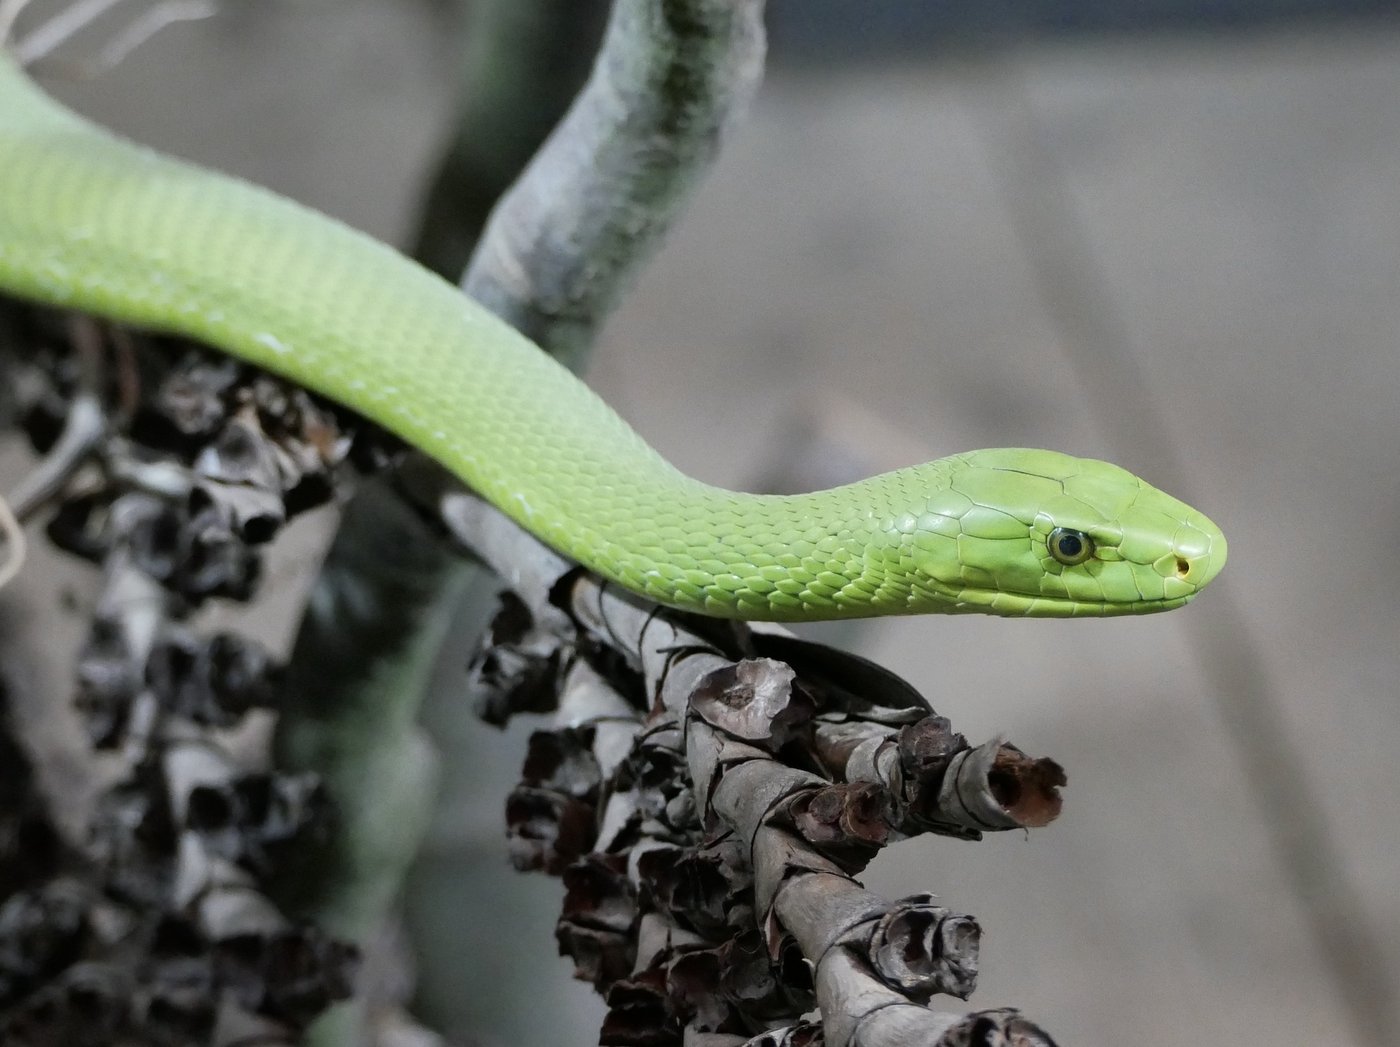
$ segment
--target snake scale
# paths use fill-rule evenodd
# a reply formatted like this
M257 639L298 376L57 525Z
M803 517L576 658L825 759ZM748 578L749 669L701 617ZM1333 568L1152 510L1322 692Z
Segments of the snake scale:
M1166 610L1185 604L1221 570L1227 554L1224 536L1206 516L1113 464L1044 450L994 449L963 453L820 492L779 497L735 492L700 483L670 465L577 378L451 285L377 241L266 190L155 153L111 135L48 98L10 59L0 54L0 293L197 340L318 391L384 426L437 460L520 524L563 553L623 586L659 603L716 616L789 621L928 612L984 612L1012 616L1101 616Z

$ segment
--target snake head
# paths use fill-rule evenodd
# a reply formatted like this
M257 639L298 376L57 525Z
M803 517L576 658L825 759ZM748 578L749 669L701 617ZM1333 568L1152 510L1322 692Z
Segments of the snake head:
M950 598L956 610L1034 617L1100 616L1157 612L1184 605L1218 574L1226 560L1226 542L1220 529L1201 513L1114 464L1042 450L990 449L945 458L946 478L928 497L926 511L903 518L901 545L921 579L910 600L947 609Z

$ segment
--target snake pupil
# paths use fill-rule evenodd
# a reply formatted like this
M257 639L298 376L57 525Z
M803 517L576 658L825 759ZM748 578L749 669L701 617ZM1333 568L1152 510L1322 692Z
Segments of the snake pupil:
M1048 545L1053 558L1065 565L1076 565L1084 562L1091 556L1093 549L1092 541L1088 536L1081 532L1065 528L1056 528L1049 537Z

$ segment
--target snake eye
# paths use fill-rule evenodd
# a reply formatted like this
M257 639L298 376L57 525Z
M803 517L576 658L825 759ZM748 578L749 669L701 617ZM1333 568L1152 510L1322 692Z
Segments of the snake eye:
M1092 556L1094 547L1092 539L1082 532L1066 528L1055 528L1048 537L1047 542L1050 553L1054 559L1064 565L1073 566L1083 563Z

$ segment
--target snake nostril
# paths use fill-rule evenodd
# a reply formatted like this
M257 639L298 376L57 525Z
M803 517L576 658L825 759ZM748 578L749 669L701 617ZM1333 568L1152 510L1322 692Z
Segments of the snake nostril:
M1191 566L1188 561L1183 558L1178 557L1176 561L1176 572L1179 578L1185 578L1190 572Z

